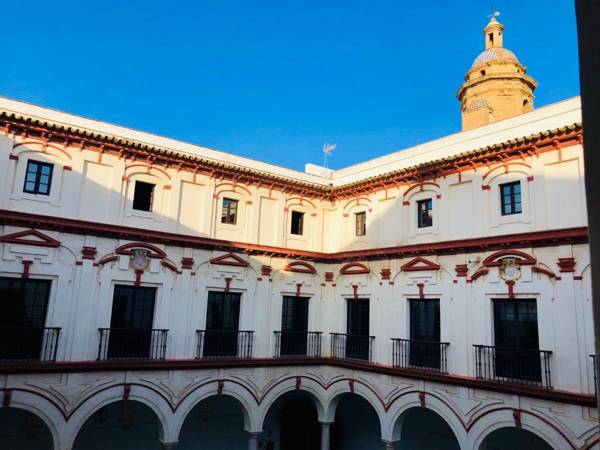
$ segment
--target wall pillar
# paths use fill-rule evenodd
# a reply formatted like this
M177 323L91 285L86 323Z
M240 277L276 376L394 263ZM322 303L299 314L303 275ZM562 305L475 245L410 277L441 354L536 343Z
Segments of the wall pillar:
M332 423L333 422L320 422L321 426L321 450L330 450L330 431Z
M248 450L258 450L258 439L262 432L251 432L250 434L249 432L248 446Z

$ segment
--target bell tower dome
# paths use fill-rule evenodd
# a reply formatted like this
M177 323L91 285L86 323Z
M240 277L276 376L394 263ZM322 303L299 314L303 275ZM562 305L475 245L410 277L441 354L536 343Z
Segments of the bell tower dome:
M496 19L500 14L495 12L484 30L485 49L475 60L465 76L464 82L457 93L457 98L461 102L462 130L472 129L533 110L533 92L537 86L536 81L528 75L526 67L521 64L514 53L503 47L503 38L504 26Z

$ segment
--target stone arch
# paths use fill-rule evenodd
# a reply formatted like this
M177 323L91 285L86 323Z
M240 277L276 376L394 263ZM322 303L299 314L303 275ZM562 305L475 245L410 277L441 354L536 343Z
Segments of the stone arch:
M151 409L157 418L159 441L172 442L177 438L173 439L173 410L167 399L157 391L142 385L134 385L130 386L130 390L126 395L127 386L123 385L117 385L96 393L77 406L69 418L70 435L72 440L70 444L73 445L77 436L84 425L92 416L102 408L111 404L122 401L132 401L140 403Z
M197 405L210 398L221 395L233 398L238 404L244 420L244 429L249 432L258 431L260 426L257 420L256 414L257 406L256 401L249 391L240 385L225 381L220 393L215 390L214 383L204 384L191 392L185 398L177 407L176 416L173 425L173 431L176 441L189 414Z
M20 157L28 153L42 154L55 159L62 165L69 164L72 160L72 156L64 149L57 145L51 144L41 141L24 141L13 145L13 154L17 155ZM38 149L33 147L41 147Z
M308 394L314 404L317 411L317 416L320 421L327 421L326 415L325 396L323 387L317 382L309 378L304 377L300 378L300 385L298 385L298 379L294 377L283 380L271 389L261 400L258 415L258 424L261 430L268 412L278 399L288 393L296 390L300 390Z
M463 423L454 410L446 403L434 395L423 393L422 401L418 392L413 392L408 394L397 397L393 400L388 413L389 418L387 430L382 430L382 437L391 442L400 440L403 424L407 414L411 410L415 408L424 408L431 411L441 418L449 427L462 448L466 438L466 431Z
M63 448L64 442L64 438L59 431L60 423L65 421L64 419L59 421L58 416L59 415L53 414L41 407L35 406L35 403L39 403L40 396L31 396L31 401L27 401L24 399L17 401L11 399L10 406L1 409L6 410L13 409L26 412L33 415L45 425L51 437L53 448L58 449ZM31 394L21 392L20 394L25 394L25 397L29 397Z
M468 440L469 444L466 448L472 448L478 450L483 442L492 432L502 428L515 428L516 424L514 410L510 408L503 408L484 413L475 419L468 432ZM520 414L520 420L519 427L531 432L543 440L554 449L568 450L571 449L575 450L577 446L569 440L566 433L557 426L546 419L542 419L535 415L529 412L522 411Z
M366 384L352 380L343 380L330 387L331 391L327 399L325 412L324 421L329 422L334 422L336 411L339 403L345 394L353 394L357 395L367 402L375 412L378 418L381 433L387 428L387 421L388 419L385 407L382 400L373 389L369 388Z

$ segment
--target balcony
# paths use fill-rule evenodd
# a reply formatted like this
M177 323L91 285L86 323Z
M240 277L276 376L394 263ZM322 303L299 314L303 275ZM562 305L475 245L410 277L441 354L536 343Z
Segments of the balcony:
M393 338L392 341L393 363L393 367L398 368L409 368L441 373L447 374L447 349L450 343L444 342L418 340L412 340Z
M216 330L196 330L198 341L196 359L211 358L223 358L246 359L252 358L253 350L253 339L254 331L240 331L234 330L230 331Z
M135 359L148 360L152 360L165 359L168 329L125 328L99 328L100 338L97 360L104 360Z
M57 347L61 328L55 327L0 327L0 362L14 362L33 361L52 362L56 360Z
M331 337L331 357L337 359L360 360L372 362L372 349L375 336L352 335L339 333L330 333Z
M548 389L552 388L550 361L551 351L503 348L481 345L474 345L476 377L478 379L541 386Z
M282 331L275 331L275 348L274 357L278 358L285 357L321 357L321 332L304 332Z

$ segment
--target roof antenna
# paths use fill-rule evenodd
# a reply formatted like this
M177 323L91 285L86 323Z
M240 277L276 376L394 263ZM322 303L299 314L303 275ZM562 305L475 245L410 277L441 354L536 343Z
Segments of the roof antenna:
M327 164L328 158L336 148L336 144L324 143L323 148L322 146L323 156L324 177L328 178L328 166Z

